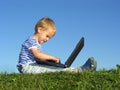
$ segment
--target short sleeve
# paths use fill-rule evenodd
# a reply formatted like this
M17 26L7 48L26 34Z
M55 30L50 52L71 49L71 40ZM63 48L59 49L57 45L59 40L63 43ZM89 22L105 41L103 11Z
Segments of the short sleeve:
M24 45L30 50L32 48L38 48L39 50L40 45L38 44L34 38L29 38L29 39L25 41Z

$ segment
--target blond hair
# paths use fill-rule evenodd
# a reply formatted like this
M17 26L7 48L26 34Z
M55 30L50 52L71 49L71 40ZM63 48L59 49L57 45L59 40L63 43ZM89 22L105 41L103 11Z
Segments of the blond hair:
M45 30L47 30L50 26L53 30L55 35L56 29L55 24L53 20L47 17L44 17L38 21L35 26L35 33L39 32L38 31L38 27L40 27Z

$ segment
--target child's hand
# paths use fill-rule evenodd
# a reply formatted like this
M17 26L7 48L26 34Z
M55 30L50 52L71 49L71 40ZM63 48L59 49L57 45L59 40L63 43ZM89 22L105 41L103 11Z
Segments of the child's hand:
M56 59L56 63L60 63L60 59Z

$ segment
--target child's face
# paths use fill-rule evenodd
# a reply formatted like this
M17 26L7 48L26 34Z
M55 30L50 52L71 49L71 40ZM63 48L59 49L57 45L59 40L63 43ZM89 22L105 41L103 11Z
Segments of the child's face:
M47 42L52 36L53 38L54 32L55 31L51 28L46 29L48 30L43 30L40 28L38 28L39 34L38 39L38 43L42 44L43 43Z

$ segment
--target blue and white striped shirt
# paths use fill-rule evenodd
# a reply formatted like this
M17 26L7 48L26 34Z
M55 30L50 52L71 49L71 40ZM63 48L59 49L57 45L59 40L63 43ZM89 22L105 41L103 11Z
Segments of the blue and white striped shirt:
M41 52L41 45L36 42L35 37L34 39L32 35L31 37L26 40L22 45L21 51L19 55L19 61L17 66L23 65L27 63L28 62L35 62L35 60L34 56L31 51L30 49L33 48L38 48Z

